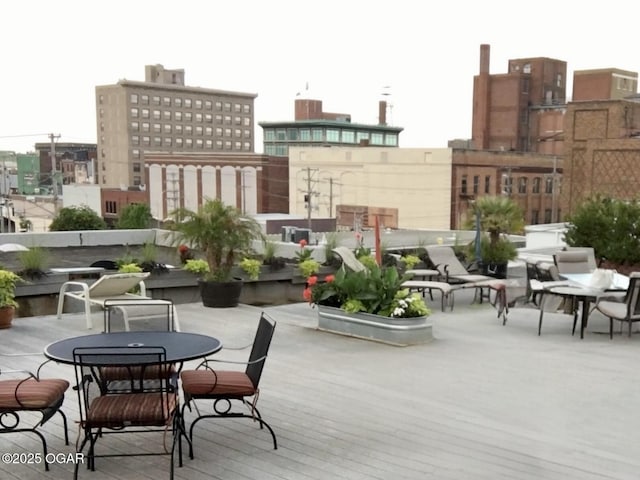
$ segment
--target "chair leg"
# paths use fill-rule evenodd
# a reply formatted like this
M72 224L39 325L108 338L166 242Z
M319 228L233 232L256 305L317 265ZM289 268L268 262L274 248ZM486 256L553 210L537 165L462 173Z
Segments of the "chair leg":
M612 341L613 337L613 320L610 316L609 321L609 327L610 338Z

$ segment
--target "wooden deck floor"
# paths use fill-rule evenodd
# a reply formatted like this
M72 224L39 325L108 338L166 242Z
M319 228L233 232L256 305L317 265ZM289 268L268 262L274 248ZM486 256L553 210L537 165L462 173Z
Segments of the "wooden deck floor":
M434 341L428 345L400 348L316 331L316 311L302 304L266 308L278 322L270 356L262 380L261 411L277 432L279 448L273 451L268 433L247 420L201 421L195 437L196 459L184 459L184 467L176 469L176 479L202 480L207 479L241 480L428 479L449 480L480 479L637 480L640 476L640 384L637 380L640 362L640 335L608 337L608 322L594 314L584 340L572 336L569 316L546 314L541 338L537 336L537 311L514 308L504 328L489 305L473 305L463 293L456 298L455 312L438 312L438 299L434 304ZM221 338L227 347L251 343L261 309L244 305L234 309L207 309L198 304L177 305L183 331L203 332ZM17 318L12 329L0 332L0 353L40 352L48 342L87 332L82 315L68 314L60 321L52 317ZM132 457L98 460L96 473L81 467L79 478L155 480L168 478L168 457ZM42 465L0 465L0 479L72 479L72 464L54 464L46 474ZM162 444L162 433L155 437L123 435L97 444L114 451L154 449ZM0 452L40 452L39 440L31 434L0 435ZM64 446L60 421L56 418L43 427L51 452L74 452L74 445ZM0 357L0 366L8 368L35 368L43 358L37 357ZM74 443L77 436L75 391L68 391L65 406ZM72 367L51 364L45 374L73 379ZM225 351L218 356L244 359L247 352Z

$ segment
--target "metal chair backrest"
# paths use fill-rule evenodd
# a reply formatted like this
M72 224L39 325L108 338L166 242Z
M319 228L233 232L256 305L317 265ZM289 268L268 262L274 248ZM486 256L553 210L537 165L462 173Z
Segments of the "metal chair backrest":
M147 372L154 370L154 380L153 393L163 393L152 397L159 403L162 412L169 412L167 394L176 390L172 382L170 373L171 365L166 362L166 350L162 346L144 346L108 347L79 347L74 349L73 353L80 408L80 417L81 424L85 422L93 399L99 396L107 394L115 394L108 387L109 380L102 377L101 373L105 368L120 367L127 369L130 373L128 381L132 388L116 392L115 395L126 395L134 393L151 393L144 390L148 376ZM166 375L157 375L157 369L166 369ZM153 409L153 404L148 406Z
M427 246L426 251L430 261L434 264L441 274L445 274L445 265L446 267L446 273L451 276L468 275L469 271L464 266L457 257L453 248L449 246Z
M270 318L263 312L261 316L248 362L246 373L251 380L255 388L258 388L259 383L266 360L272 338L275 330L276 322Z
M627 314L630 319L640 318L640 272L633 272L630 276L629 285L626 297L627 307Z

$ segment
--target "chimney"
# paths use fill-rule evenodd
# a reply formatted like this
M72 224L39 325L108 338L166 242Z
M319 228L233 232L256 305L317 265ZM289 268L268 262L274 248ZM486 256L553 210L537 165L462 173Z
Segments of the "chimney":
M386 120L387 102L383 100L382 100L380 101L379 102L379 125L387 125Z
M480 49L480 69L479 74L489 74L490 70L490 45L486 44L481 44Z

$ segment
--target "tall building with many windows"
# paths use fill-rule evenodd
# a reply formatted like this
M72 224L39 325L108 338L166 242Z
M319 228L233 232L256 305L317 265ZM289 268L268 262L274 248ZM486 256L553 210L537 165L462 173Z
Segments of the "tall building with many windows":
M295 120L279 122L260 122L259 124L263 129L264 154L275 156L288 156L289 147L332 146L358 146L399 147L399 135L403 128L388 125L386 119L387 104L384 100L379 102L379 121L377 125L351 123L351 116L347 114L324 112L321 100L303 99L295 99Z
M123 187L145 185L144 152L189 152L254 153L254 101L258 94L185 86L184 70L169 70L160 65L147 65L145 69L145 82L120 80L116 85L96 86L97 143L98 147L97 158L96 183L103 187Z

